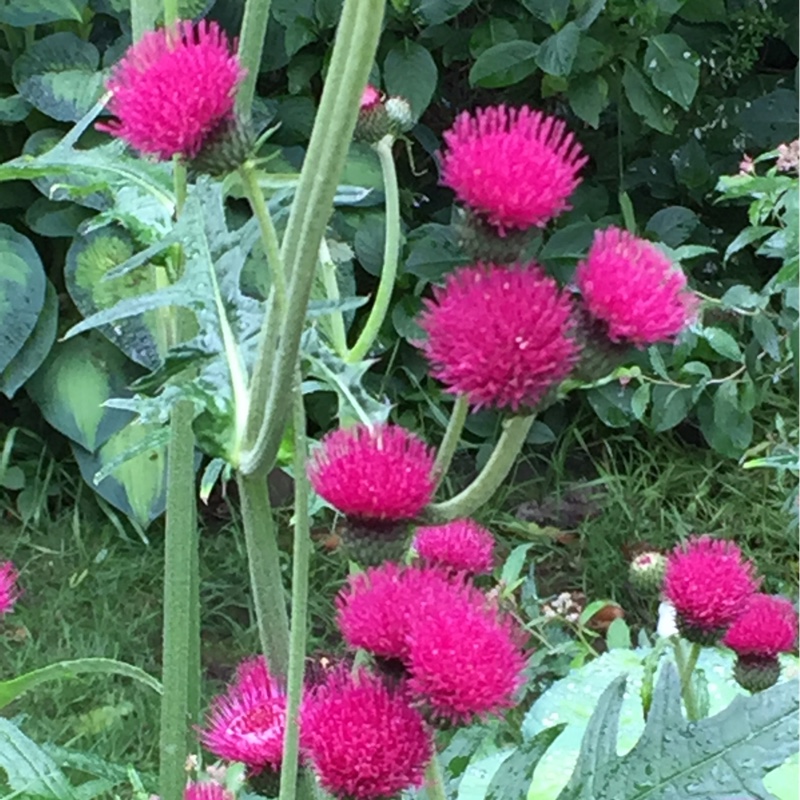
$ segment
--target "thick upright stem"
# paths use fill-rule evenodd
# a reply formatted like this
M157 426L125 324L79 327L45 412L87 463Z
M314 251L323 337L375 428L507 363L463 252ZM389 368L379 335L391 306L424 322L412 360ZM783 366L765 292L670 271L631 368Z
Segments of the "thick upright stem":
M262 651L269 662L271 672L282 678L287 675L289 659L289 626L274 523L269 498L266 471L260 470L250 475L237 474L251 587Z
M489 459L482 470L469 486L450 500L430 505L427 510L437 519L448 520L470 516L491 498L503 482L511 470L523 446L528 432L534 421L534 415L522 417L513 417L503 422L503 431Z
M438 486L444 478L449 468L458 446L468 413L469 405L466 395L457 395L447 426L444 437L438 450L434 466L434 473Z
M240 62L247 72L239 89L237 97L237 110L240 116L246 119L250 118L260 66L270 12L271 0L246 0L239 42L238 54Z
M337 266L332 257L324 235L320 243L319 261L322 278L327 298L333 301L340 301L340 294L337 275ZM330 313L330 330L331 342L337 354L343 359L347 352L347 346L346 333L343 315L339 309Z
M134 42L138 41L144 33L153 28L162 5L160 0L131 0L131 4L130 8L131 12L132 37Z
M444 782L444 778L438 758L435 752L426 770L425 777L428 800L447 800L447 795Z
M173 409L170 426L171 437L168 458L164 582L163 663L163 690L160 733L160 795L163 800L182 800L186 779L185 768L190 712L191 681L189 670L197 664L192 637L196 627L192 605L196 600L191 567L196 563L197 537L195 515L193 404L189 401L180 401Z
M386 202L384 259L378 288L374 302L364 327L355 344L344 360L353 364L366 356L376 339L387 314L396 279L400 241L400 219L399 192L394 159L392 154L393 136L387 135L374 146L381 164Z
M293 406L295 506L291 617L290 652L287 688L287 711L283 758L281 768L280 800L293 800L297 783L299 724L298 716L303 685L307 634L309 565L311 550L310 525L308 512L309 500L309 488L306 473L306 420L301 389L301 376L298 369Z
M693 675L702 647L696 643L691 643L688 659L685 655L681 639L676 635L673 640L673 645L676 663L680 677L682 694L687 715L688 721L698 721L700 715L694 690Z
M288 280L288 305L281 323L277 354L259 347L251 395L254 399L268 387L267 411L252 402L248 429L258 428L258 435L242 463L242 469L247 475L274 461L283 433L293 377L321 240L326 228L335 192L346 158L357 118L360 98L373 62L382 25L384 0L345 0L325 86L283 240L281 253ZM273 319L274 299L264 320L267 327ZM267 337L262 337L261 345L268 343Z

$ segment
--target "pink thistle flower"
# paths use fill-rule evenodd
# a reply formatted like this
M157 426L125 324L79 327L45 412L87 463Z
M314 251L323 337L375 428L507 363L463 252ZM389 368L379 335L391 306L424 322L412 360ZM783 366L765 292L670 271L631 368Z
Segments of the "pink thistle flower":
M286 697L284 691L270 674L264 657L257 657L241 663L236 677L224 693L213 700L206 727L201 733L201 739L205 747L220 758L242 762L250 768L252 773L257 773L266 768L278 769L281 764L286 717Z
M339 670L324 684L307 697L302 709L301 724L301 745L316 770L323 788L334 795L354 800L369 800L394 797L402 790L422 784L425 768L433 754L432 738L420 713L412 707L405 691L401 689L393 691L377 676L361 670L352 675Z
M608 337L612 342L627 341L640 348L658 342L672 341L693 319L698 305L696 296L688 290L686 278L656 246L616 227L611 227L596 233L587 259L578 266L575 278L586 306L591 315L608 326Z
M308 467L309 480L316 492L330 504L349 517L372 520L395 521L413 518L431 501L435 487L433 475L434 452L419 438L402 427L386 423L371 426L359 425L346 429L339 429L327 435L311 458Z
M362 648L382 657L404 659L407 654L407 638L413 619L424 615L429 604L438 607L457 600L464 592L463 585L450 581L440 570L414 567L404 568L390 562L352 576L337 597L337 623L347 644L354 648Z
M542 227L551 219L570 207L567 200L579 183L578 173L587 160L572 133L567 132L563 121L547 116L526 106L515 109L502 105L459 114L452 128L443 134L448 151L441 155L441 179L443 184L454 190L458 199L483 216L503 235L507 229L526 229L533 226Z
M19 576L16 569L11 561L7 561L0 564L0 616L4 615L11 612L20 594L17 582Z
M758 593L751 597L742 614L734 621L722 640L722 644L732 649L740 656L775 659L779 653L793 651L797 640L798 630L797 613L792 603L786 598Z
M475 589L467 602L446 602L434 607L429 606L424 615L416 618L408 638L409 689L429 709L432 716L458 723L466 723L476 716L480 718L499 713L514 704L514 695L522 684L526 660L522 651L522 633L511 618L498 612L479 591Z
M491 572L494 564L493 556L494 538L489 531L470 519L462 519L438 526L421 527L417 530L414 542L414 548L422 560L430 564L470 574L482 574Z
M664 582L664 591L667 598L674 606L681 622L690 627L705 632L712 633L728 626L742 613L747 602L760 583L754 574L755 569L752 563L744 559L738 546L733 542L703 536L691 538L687 544L677 546L668 557Z
M176 154L191 159L197 155L208 138L233 116L236 90L245 73L225 34L215 23L182 21L174 28L148 32L130 48L114 69L106 87L113 93L108 108L118 119L97 125L98 129L123 139L140 152L166 161Z
M213 782L193 782L188 784L184 792L184 800L234 800L234 795L226 790L220 784Z
M379 90L371 84L367 84L362 94L360 102L360 109L363 111L373 109L381 103L381 94Z
M552 386L568 376L578 356L578 347L573 336L574 323L570 298L560 291L555 281L544 274L536 264L505 266L479 263L475 266L462 268L449 275L443 288L434 288L434 298L426 301L419 322L428 337L420 346L432 366L432 374L444 384L450 393L465 394L473 408L492 407L516 411L522 406L534 406Z

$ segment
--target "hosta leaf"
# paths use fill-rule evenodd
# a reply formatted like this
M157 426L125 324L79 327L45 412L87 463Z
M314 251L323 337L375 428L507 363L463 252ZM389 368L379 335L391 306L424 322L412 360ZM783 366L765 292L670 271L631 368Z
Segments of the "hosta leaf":
M690 723L683 717L679 681L675 668L669 663L661 673L643 734L632 750L620 758L616 751L617 732L625 689L625 678L617 678L604 692L587 727L577 767L559 800L678 800L717 800L739 794L763 796L763 777L770 770L778 766L797 750L797 682L789 681L749 697L737 697L729 707L713 717Z
M80 23L83 21L82 14L88 0L0 0L0 22L14 27L25 27L67 20Z
M43 265L36 250L31 242L8 225L0 224L0 373L4 370L19 352L34 329L45 301L46 279Z

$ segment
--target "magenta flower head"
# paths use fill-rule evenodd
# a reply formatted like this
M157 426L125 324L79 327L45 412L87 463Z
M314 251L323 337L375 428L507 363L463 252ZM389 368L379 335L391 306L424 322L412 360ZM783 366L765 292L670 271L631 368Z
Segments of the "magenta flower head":
M108 108L117 119L99 124L98 128L124 140L141 153L165 160L178 154L190 160L199 153L208 139L233 118L235 93L244 73L231 43L216 23L182 21L174 28L148 32L129 49L114 69L106 87L113 93Z
M18 572L11 561L0 563L0 616L4 615L11 612L20 594L18 586Z
M411 706L408 696L402 688L392 690L377 676L361 670L352 675L345 671L336 671L326 683L306 698L301 711L301 747L318 774L322 787L331 794L349 800L371 800L381 798L393 798L403 790L421 785L425 769L433 754L432 737L420 713Z
M522 684L526 660L522 650L522 633L511 618L498 612L481 593L473 589L471 597L454 603L452 598L436 607L429 606L424 615L416 618L408 638L409 689L430 713L431 717L459 724L498 713L514 704L514 694Z
M428 339L419 345L432 366L432 373L451 393L465 394L473 408L489 407L514 410L536 405L549 389L568 376L578 356L578 347L573 336L574 323L570 298L536 264L505 266L479 263L475 266L458 269L448 276L444 287L434 289L434 297L426 301L419 322Z
M184 792L184 800L234 800L234 795L219 784L214 782L191 782L187 786Z
M440 607L451 601L458 601L464 591L463 585L451 581L438 569L412 567L404 568L392 563L387 563L352 576L337 597L337 623L347 644L354 648L362 648L384 658L405 660L408 651L407 638L413 620L425 614L428 606Z
M267 768L277 770L281 764L286 715L286 697L283 689L269 673L266 662L262 656L242 662L233 681L228 687L226 692L213 700L205 729L201 730L201 740L206 748L220 758L242 762L250 768L251 774L256 774Z
M712 644L722 633L744 610L750 598L758 588L760 581L756 576L753 564L744 558L738 546L733 542L703 536L691 538L687 544L678 546L668 557L664 582L664 594L676 609L679 628L685 637L702 644Z
M432 474L434 459L433 451L419 438L402 427L387 423L370 426L360 425L335 431L327 435L311 458L308 469L309 479L316 492L330 504L349 517L360 519L388 521L408 520L414 517L431 501L435 486Z
M458 199L483 217L503 235L507 229L526 229L533 226L542 227L551 219L570 207L567 200L579 183L578 173L587 160L571 133L566 132L564 122L526 107L515 109L502 105L460 113L451 129L443 134L447 149L441 156L441 182L455 191Z
M421 559L426 563L457 572L464 572L472 575L490 573L494 565L493 553L494 547L494 538L489 531L470 519L454 520L443 525L418 528L414 541L414 548Z
M381 93L376 87L371 84L367 84L362 94L360 102L360 110L368 110L378 106L381 102Z
M629 343L641 348L654 343L671 341L693 320L697 307L697 298L687 287L686 277L656 246L616 227L611 227L596 233L587 259L578 266L575 278L589 315L607 325L607 336L611 341Z

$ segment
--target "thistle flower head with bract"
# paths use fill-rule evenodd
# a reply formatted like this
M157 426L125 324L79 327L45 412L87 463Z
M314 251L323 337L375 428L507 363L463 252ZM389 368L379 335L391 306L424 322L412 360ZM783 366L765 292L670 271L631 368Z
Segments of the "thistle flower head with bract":
M208 781L206 782L192 782L188 784L184 792L184 800L234 800L234 795L219 784L215 782Z
M166 161L176 155L189 159L196 156L210 138L234 117L235 93L245 74L231 43L218 25L204 20L196 24L184 20L173 27L149 32L129 48L106 83L112 95L107 108L117 118L109 122L98 124L97 128L124 140L141 153Z
M698 304L696 296L688 290L685 274L673 265L669 258L653 244L614 226L596 233L587 258L578 267L575 278L587 310L591 316L606 325L608 338L613 342L624 342L640 347L673 340L694 318Z
M459 114L452 128L443 134L447 148L441 155L441 181L456 193L457 198L493 225L501 236L509 229L526 229L533 226L542 227L555 216L569 208L568 199L579 183L578 173L587 160L572 133L567 132L564 122L524 106L517 109L500 105Z
M431 372L451 393L464 394L475 409L487 407L517 411L522 407L535 407L550 389L567 377L578 357L579 351L573 335L574 324L571 299L534 263L508 267L491 264L481 264L456 270L447 277L444 287L434 289L434 297L427 301L418 322L428 337L420 346L431 365Z
M414 540L414 548L421 559L428 564L442 567L446 569L473 575L490 573L494 565L493 553L494 547L494 538L490 532L471 519L460 519L441 525L418 528Z
M766 658L776 658L780 653L791 652L797 643L798 623L797 612L791 602L786 598L757 593L750 598L741 614L731 625L722 640L722 644L732 649L740 656L752 656Z

